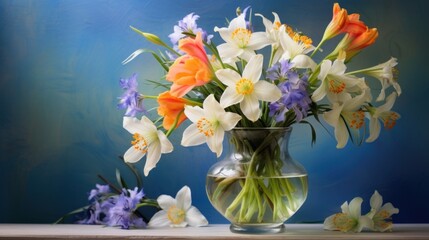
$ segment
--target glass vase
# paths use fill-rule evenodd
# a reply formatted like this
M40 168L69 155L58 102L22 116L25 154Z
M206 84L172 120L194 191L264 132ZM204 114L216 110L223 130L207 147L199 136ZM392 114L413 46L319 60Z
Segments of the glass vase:
M307 196L308 189L307 174L304 168L289 155L288 144L292 128L236 128L228 132L226 139L228 143L225 150L226 154L224 159L218 162L209 169L206 181L206 191L211 204L227 219L231 222L230 231L238 233L276 233L284 231L284 222L292 216L303 204Z

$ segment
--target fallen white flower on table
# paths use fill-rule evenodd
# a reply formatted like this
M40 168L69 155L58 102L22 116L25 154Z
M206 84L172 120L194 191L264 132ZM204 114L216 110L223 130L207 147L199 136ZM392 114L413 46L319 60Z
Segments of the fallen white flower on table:
M185 227L188 225L193 227L197 227L209 225L207 220L196 207L190 205L192 202L191 197L191 191L188 186L184 186L183 188L179 190L175 198L168 195L162 195L158 197L157 201L162 210L156 213L151 219L148 224L149 227L164 227L168 226L173 227Z
M382 197L376 189L370 200L371 211L361 217L361 205L363 201L362 198L358 197L354 198L349 205L347 201L341 206L342 212L334 214L326 218L324 222L324 230L335 230L345 232L361 232L365 228L375 231L385 232L392 229L393 225L391 219L391 215L399 213L399 209L394 207L390 202L382 205L383 201Z
M372 228L373 223L370 217L366 216L361 216L361 210L362 198L356 196L348 205L348 202L343 203L341 207L343 213L334 214L325 219L324 224L324 229L329 230L336 230L344 232L360 232L365 227Z
M370 200L371 211L366 215L371 218L373 220L374 224L374 230L382 232L389 230L391 231L393 224L391 220L391 215L399 213L399 209L394 207L390 202L383 205L382 206L383 200L382 196L377 192L379 191L375 191Z

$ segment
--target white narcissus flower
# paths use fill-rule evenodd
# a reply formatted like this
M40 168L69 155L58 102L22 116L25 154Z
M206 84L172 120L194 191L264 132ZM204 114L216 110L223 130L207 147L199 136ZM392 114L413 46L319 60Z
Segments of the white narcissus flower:
M361 108L364 103L370 99L369 93L368 89L361 94L353 98L349 95L345 95L341 102L337 102L332 105L332 110L323 114L323 117L326 122L334 128L335 137L337 141L337 148L343 148L346 144L349 138L349 133L348 129L355 131L359 130L365 123L365 115Z
M373 225L374 230L384 232L392 229L393 225L391 220L391 216L394 214L398 214L399 213L399 209L394 207L390 202L383 205L382 206L383 200L382 196L377 192L379 191L375 191L370 200L371 211L366 215L372 219L374 223L374 227Z
M134 163L138 161L147 154L146 162L144 168L144 173L146 177L149 173L149 171L155 167L161 156L161 153L169 153L173 151L173 147L171 143L163 132L157 129L157 127L147 117L143 116L140 121L134 117L123 117L123 127L129 132L133 135L133 141L131 142L132 146L125 152L124 157L125 162Z
M211 94L203 101L203 108L196 106L185 106L184 112L188 119L189 119L194 123L184 130L181 144L184 146L195 146L206 142L212 152L216 153L218 158L220 156L223 150L223 140L225 132L231 130L241 120L241 116L235 113L227 112L224 109L216 100L213 94Z
M389 129L394 127L396 120L400 118L399 114L390 110L393 106L396 99L397 95L396 93L391 93L386 99L386 103L381 106L377 108L373 107L369 108L369 114L370 124L369 122L370 130L370 136L366 140L366 142L371 142L375 141L378 137L380 133L381 128L380 124L380 120L382 121L385 127Z
M220 102L221 106L225 108L235 104L240 103L240 107L244 115L250 120L254 122L257 121L261 114L261 111L259 107L259 100L274 102L278 100L282 95L282 94L279 88L273 84L263 80L258 80L261 76L262 72L263 56L259 54L252 57L245 67L242 76L234 70L228 69L223 69L216 71L216 75L221 82L228 86L227 87L221 97Z
M270 44L269 40L264 32L256 32L252 33L249 29L246 28L245 14L242 14L232 20L227 28L221 28L215 27L213 31L219 32L220 35L225 42L225 43L218 45L217 48L222 59L233 59L239 57L247 61L253 56L255 55L255 50L258 50Z
M324 229L329 230L335 230L345 232L360 232L364 227L371 228L373 227L373 223L371 219L367 216L361 216L361 205L363 201L361 197L355 197L348 205L348 202L343 203L341 207L342 213L333 214L325 219L324 224Z
M266 18L261 14L254 14L257 16L261 17L266 30L266 34L268 38L271 42L272 48L272 50L274 53L272 61L274 63L278 62L281 56L283 55L284 51L280 43L280 39L279 36L280 32L280 28L282 25L279 17L277 13L273 12L274 17L274 21L272 22Z
M279 29L279 40L282 48L284 52L281 59L286 60L290 60L290 62L294 64L294 67L301 68L310 68L314 70L316 65L314 61L309 56L305 55L316 48L311 44L311 39L305 36L298 33L293 32L293 30L289 29L291 36L289 35L288 31L283 24Z
M343 60L338 60L338 59L333 62L329 60L323 60L318 78L321 82L320 86L313 92L312 96L312 100L316 102L321 101L326 95L331 102L336 102L339 98L344 97L341 95L347 94L352 91L356 91L358 92L364 90L361 88L367 88L363 78L358 78L354 76L345 75L346 67Z
M196 207L192 206L191 191L188 186L184 186L183 188L179 190L175 198L168 195L162 195L157 198L157 202L162 210L158 211L151 219L148 224L149 227L164 227L168 226L173 227L185 227L188 225L193 227L197 227L209 225L207 220Z

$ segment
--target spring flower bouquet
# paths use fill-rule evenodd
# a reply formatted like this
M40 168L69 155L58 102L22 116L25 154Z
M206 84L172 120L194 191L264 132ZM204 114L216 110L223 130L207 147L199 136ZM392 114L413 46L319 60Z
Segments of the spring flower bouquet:
M272 128L289 127L296 123L308 124L311 128L311 139L315 141L315 130L309 118L321 123L325 122L333 127L338 148L343 148L350 138L355 143L374 141L378 138L382 123L387 129L394 126L399 114L391 110L397 97L401 92L396 73L397 60L393 57L383 63L368 68L350 71L347 65L364 49L374 43L378 36L378 30L367 26L356 13L350 14L338 4L334 4L332 20L328 24L317 46L308 35L280 21L280 17L273 12L274 19L257 14L252 15L251 9L237 10L237 16L222 26L214 27L214 32L220 36L221 44L215 44L214 36L197 26L198 15L191 13L180 20L169 37L172 44L168 44L155 35L130 27L152 43L162 48L159 52L148 49L140 49L131 54L123 63L127 63L143 53L150 53L165 71L160 81L150 81L166 90L154 97L140 93L136 74L119 82L125 91L118 105L126 110L122 126L133 135L132 145L124 154L125 163L134 163L145 157L144 175L148 175L160 159L162 154L173 152L173 145L168 138L182 123L191 123L183 132L181 145L187 147L206 143L211 151L218 157L222 154L225 133L237 128ZM280 201L286 194L282 182L273 181L268 185L262 180L250 182L242 182L240 194L234 199L234 209L230 209L229 218L242 222L264 213L267 209L282 205ZM249 164L240 171L241 176L278 174L279 164L268 164L263 154L264 142L254 146L244 137L236 137L233 144L249 149ZM158 119L150 120L144 106L146 100L156 99ZM324 43L342 35L334 49L323 49ZM249 19L261 20L266 29L256 30ZM223 198L222 192L229 184L227 179L219 185L217 198ZM254 199L256 191L262 196ZM275 153L279 146L269 150ZM144 114L141 118L137 119L136 114ZM386 91L393 89L386 98Z

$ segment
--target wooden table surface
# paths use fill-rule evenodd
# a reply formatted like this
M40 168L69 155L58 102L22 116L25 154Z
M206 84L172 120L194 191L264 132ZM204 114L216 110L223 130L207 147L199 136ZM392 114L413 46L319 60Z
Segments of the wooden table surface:
M58 224L57 225L45 224L0 224L0 239L12 239L16 240L25 239L53 239L57 240L66 239L142 239L220 239L224 240L231 239L295 239L299 240L306 239L405 239L409 240L416 239L429 239L429 224L395 224L392 232L381 233L377 232L345 233L323 230L323 224L286 224L286 231L280 234L266 235L252 235L231 233L229 229L229 225L210 225L206 227L194 228L189 227L185 228L169 228L124 230L119 228L96 225Z

